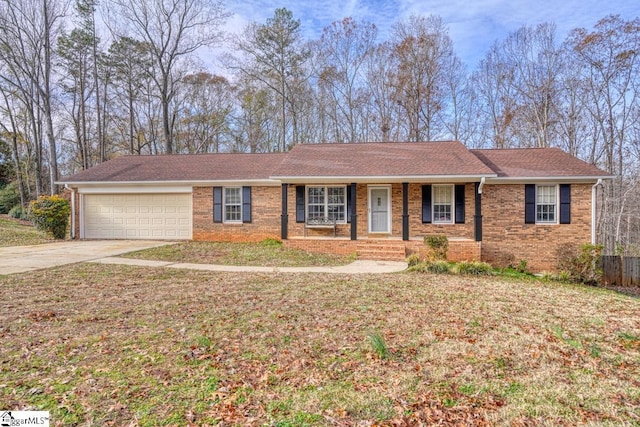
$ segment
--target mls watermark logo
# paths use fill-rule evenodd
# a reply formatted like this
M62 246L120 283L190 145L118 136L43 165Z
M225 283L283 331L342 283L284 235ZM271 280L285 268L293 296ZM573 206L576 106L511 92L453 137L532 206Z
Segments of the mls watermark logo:
M0 411L0 427L27 426L49 427L49 411Z

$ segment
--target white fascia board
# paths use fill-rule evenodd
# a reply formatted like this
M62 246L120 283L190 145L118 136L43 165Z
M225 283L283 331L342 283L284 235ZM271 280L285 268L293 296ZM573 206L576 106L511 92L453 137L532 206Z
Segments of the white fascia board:
M484 177L495 177L498 175L447 175L399 176L338 176L332 177L302 176L276 176L271 178L285 183L296 184L341 184L353 182L367 184L377 184L400 183L406 182L411 183L456 183L479 182Z
M92 188L129 188L131 187L140 189L151 188L151 187L172 189L181 188L189 188L189 193L192 187L203 186L280 186L281 182L268 179L259 179L257 180L222 180L214 181L210 180L192 181L99 181L89 182L85 181L73 182L70 181L56 182L60 185L65 185L78 189L83 188L87 189Z
M559 176L537 177L495 177L486 179L485 184L489 185L510 184L523 184L547 182L550 183L583 183L592 184L596 182L600 179L612 179L616 177L609 175L603 176Z
M77 187L78 194L151 194L166 193L175 194L179 193L186 194L192 194L192 186L139 186L141 185L129 186L103 185L99 186L83 186Z

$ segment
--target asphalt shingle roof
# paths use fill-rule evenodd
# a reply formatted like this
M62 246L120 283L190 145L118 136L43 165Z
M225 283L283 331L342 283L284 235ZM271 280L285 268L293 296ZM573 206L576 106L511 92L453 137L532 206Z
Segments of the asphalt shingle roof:
M507 178L531 178L554 177L601 177L610 175L595 166L585 162L569 154L558 148L525 148L521 149L483 149L469 150L474 154L500 177Z
M137 182L190 182L259 180L304 178L375 177L477 177L518 178L607 177L607 173L556 148L520 149L481 149L469 150L462 143L455 141L442 142L327 144L299 144L287 153L261 153L257 154L231 153L187 155L121 156L64 179L60 183Z
M269 179L275 169L287 155L282 153L255 154L235 153L221 153L217 154L121 156L86 170L62 180L59 182L121 182L206 181L261 180Z
M327 144L301 144L294 147L286 158L274 172L274 177L396 177L421 176L470 176L493 175L494 172L469 151L462 143L455 141L443 142L383 143Z

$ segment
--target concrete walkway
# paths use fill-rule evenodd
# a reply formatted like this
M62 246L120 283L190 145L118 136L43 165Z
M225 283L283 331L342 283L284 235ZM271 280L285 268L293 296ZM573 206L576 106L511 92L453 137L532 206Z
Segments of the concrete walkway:
M218 265L208 264L182 263L133 259L114 257L107 257L99 259L91 260L94 263L127 265L153 267L160 267L221 272L257 272L272 273L276 272L283 273L318 273L341 274L369 274L392 273L403 271L407 268L407 264L403 262L389 261L357 260L350 264L344 266L326 267L273 267Z
M107 257L115 256L134 251L167 245L171 243L160 241L128 240L87 240L83 241L66 241L36 245L22 246L0 247L0 275L5 275L25 272L81 262Z

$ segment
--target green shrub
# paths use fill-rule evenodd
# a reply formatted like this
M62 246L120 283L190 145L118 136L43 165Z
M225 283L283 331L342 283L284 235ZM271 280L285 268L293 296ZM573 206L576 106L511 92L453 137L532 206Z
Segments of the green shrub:
M270 247L282 247L284 243L280 240L272 238L267 238L263 240L262 239L261 243L263 246Z
M419 254L415 253L410 255L406 258L406 261L408 265L408 267L414 267L420 264L421 262L421 260Z
M22 205L18 204L9 210L8 215L13 218L17 219L26 220L28 217L28 210L24 209Z
M436 260L446 260L447 256L448 246L448 240L446 236L424 236L424 244L430 248Z
M31 202L30 207L30 212L29 216L37 228L41 230L52 234L55 239L64 239L66 235L66 231L69 223L70 205L68 201L58 195L52 196L41 196L36 200Z
M529 273L527 265L528 264L526 260L522 259L519 263L516 269L518 272L525 274Z
M438 260L436 261L426 262L424 267L424 271L435 274L448 274L451 270L451 265L447 262L443 260Z
M558 280L563 282L567 282L571 281L571 274L568 272L563 270L563 271L560 272L557 277Z
M572 281L579 283L594 285L600 282L602 275L602 271L600 267L600 263L603 247L602 245L582 244L579 249L567 245L561 246L558 250L558 269Z
M20 204L20 195L18 189L17 183L13 182L5 186L4 188L0 189L0 214L8 214L11 209L16 205Z
M471 275L493 275L494 271L491 265L487 263L478 261L463 261L456 264L455 269L458 274Z

